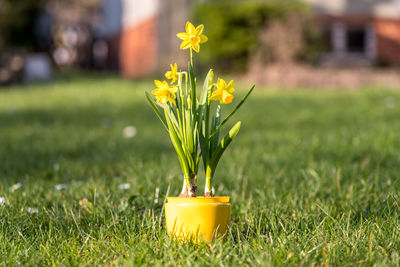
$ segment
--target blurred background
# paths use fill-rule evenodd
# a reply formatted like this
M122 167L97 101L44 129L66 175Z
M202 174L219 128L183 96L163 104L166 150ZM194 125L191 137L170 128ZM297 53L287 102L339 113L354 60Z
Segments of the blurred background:
M205 32L210 41L202 47L198 68L203 69L210 65L222 72L232 74L255 83L285 87L320 87L351 88L368 85L382 85L386 87L400 87L400 79L396 66L400 65L400 0L282 0L238 1L204 0L19 0L0 0L0 85L52 80L60 74L78 70L115 73L128 78L143 78L163 71L173 62L186 66L186 54L178 50L180 42L175 33L183 31L186 20L205 24Z

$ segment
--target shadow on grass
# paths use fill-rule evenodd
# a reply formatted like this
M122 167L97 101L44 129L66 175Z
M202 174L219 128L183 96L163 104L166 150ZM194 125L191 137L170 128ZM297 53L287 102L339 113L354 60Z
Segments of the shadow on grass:
M398 114L398 110L386 111L377 105L371 106L376 100L372 97L344 95L319 97L308 94L293 95L284 94L276 96L252 97L235 116L235 121L240 120L245 122L235 147L241 151L251 151L247 160L253 176L258 176L260 180L265 173L283 171L282 177L290 175L298 178L303 169L314 168L318 171L328 172L330 168L342 168L344 176L376 172L382 167L391 167L390 174L396 172L398 168L393 167L397 161L396 150L389 147L383 147L387 142L387 136L399 128L399 124L392 121L393 117L388 115ZM34 109L30 108L0 113L1 130L0 135L0 175L7 179L16 179L27 176L53 177L58 165L66 165L71 173L77 173L84 177L94 172L116 175L134 161L138 161L156 165L161 156L171 157L177 166L177 160L167 134L143 98L142 102L122 102L107 100L105 96L98 102L90 102L84 106L71 104L62 107L54 106ZM137 135L131 139L123 137L123 129L131 124L137 128ZM376 127L371 130L370 121L377 121ZM360 144L356 146L352 141L358 138ZM392 147L399 146L399 141L393 142ZM391 125L392 129L389 133L386 125ZM244 162L241 158L235 162ZM289 180L287 186L292 184Z
M107 167L128 161L133 156L144 160L153 158L163 153L171 151L165 131L151 110L143 104L138 104L119 106L109 103L102 103L102 105L92 105L75 109L58 108L50 109L28 109L0 114L0 124L2 128L0 135L0 173L3 177L11 179L33 174L52 173L61 161L84 168L90 168L96 166L100 168ZM131 138L124 137L123 132L124 128L133 125L137 130L137 135Z

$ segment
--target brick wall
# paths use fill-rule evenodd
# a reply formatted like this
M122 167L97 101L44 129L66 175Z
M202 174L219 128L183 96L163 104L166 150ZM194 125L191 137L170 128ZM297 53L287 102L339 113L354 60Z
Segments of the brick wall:
M153 72L157 68L158 60L157 50L158 46L157 29L157 21L156 17L152 17L132 26L124 28L121 35L121 47L120 60L121 72L123 76L132 78L145 76Z
M336 15L322 14L318 14L315 16L315 20L318 24L327 25L328 25L336 23L342 23L346 25L350 25L352 26L368 24L368 23L372 22L373 19L374 18L368 15Z
M120 59L120 69L123 76L132 78L143 77L158 71L163 73L169 68L169 64L177 63L179 67L185 69L188 57L188 53L179 49L180 39L176 37L176 33L184 31L186 22L190 14L190 8L193 0L123 0L123 23L121 34Z
M374 26L376 35L377 43L377 50L379 59L398 65L400 65L400 20L388 19L374 19Z

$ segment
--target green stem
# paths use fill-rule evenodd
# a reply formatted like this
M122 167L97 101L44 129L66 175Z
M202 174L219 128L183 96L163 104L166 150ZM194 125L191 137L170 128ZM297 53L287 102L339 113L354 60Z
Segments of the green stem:
M211 185L212 175L212 170L209 165L208 167L207 165L206 173L205 190L204 196L207 197L212 197L212 189Z
M205 158L204 156L205 161L204 163L206 171L206 180L204 196L211 196L211 169L209 165L210 161L209 148L210 150L210 142L206 142L205 145ZM205 131L204 135L206 140L208 139L209 131L209 113L210 111L209 100L207 104L205 118L204 117L205 122L204 127L205 127Z
M182 190L180 195L178 196L181 197L188 197L189 188L190 180L190 175L188 173L184 173L184 178Z
M188 190L187 181L188 180L184 179L182 189L180 194L179 197L188 197Z

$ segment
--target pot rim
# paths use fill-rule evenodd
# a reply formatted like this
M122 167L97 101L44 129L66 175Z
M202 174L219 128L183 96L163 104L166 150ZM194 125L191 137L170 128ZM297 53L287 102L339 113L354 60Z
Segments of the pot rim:
M167 197L167 202L170 203L229 203L230 199L230 197L229 196L225 196L207 197L200 196L198 197L189 198L179 197Z

